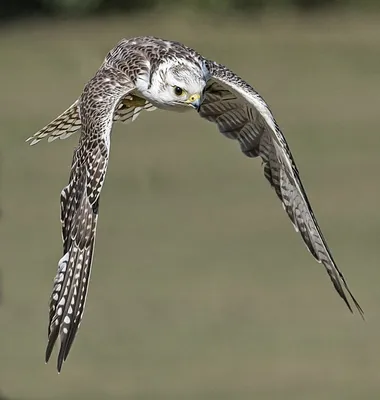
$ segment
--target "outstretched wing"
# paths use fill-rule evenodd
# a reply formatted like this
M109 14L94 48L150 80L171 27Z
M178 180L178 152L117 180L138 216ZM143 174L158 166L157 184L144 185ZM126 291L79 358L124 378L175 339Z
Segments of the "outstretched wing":
M99 198L105 177L108 163L110 140L110 136L115 109L121 98L134 89L134 85L127 75L112 67L104 66L86 86L79 101L82 129L79 145L74 153L69 182L61 194L61 215L63 246L63 255L58 264L58 269L50 301L50 317L48 333L48 343L46 351L46 363L49 359L58 336L61 344L58 359L57 368L60 372L63 363L67 357L79 326L83 313L89 280L94 248L98 215Z
M26 140L31 146L36 144L46 137L49 143L57 139L65 139L80 130L81 126L81 123L79 111L79 100L77 100L66 110L51 122ZM153 105L148 102L147 101L143 107L129 107L120 102L117 106L113 119L115 121L125 123L133 122L140 114L142 110L151 111L156 109Z
M228 138L237 140L243 153L249 157L256 157L260 156L263 162L265 176L275 191L296 230L300 233L308 249L317 261L324 265L336 290L352 312L352 309L345 292L346 291L359 312L363 316L363 311L350 291L343 275L336 265L313 212L300 178L299 172L285 138L278 126L269 108L263 99L253 88L227 68L208 60L207 65L211 75L204 94L204 100L199 111L200 116L216 124L220 132Z

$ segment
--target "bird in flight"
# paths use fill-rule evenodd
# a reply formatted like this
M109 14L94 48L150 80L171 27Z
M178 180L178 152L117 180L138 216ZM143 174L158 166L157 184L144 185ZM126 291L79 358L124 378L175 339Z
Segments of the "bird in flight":
M79 144L74 152L68 185L62 190L60 199L63 248L63 255L59 262L50 300L49 313L48 342L46 352L46 363L50 357L57 337L61 343L56 366L59 373L68 355L81 321L85 304L94 249L99 207L99 198L106 174L110 150L110 138L113 121L128 122L134 121L144 110L151 111L157 108L172 111L195 110L200 117L213 122L224 136L237 142L245 155L251 158L261 157L264 174L280 200L295 229L301 236L309 251L318 262L323 264L337 292L352 312L352 302L362 317L363 311L349 289L342 272L338 269L317 222L300 178L299 172L286 140L267 104L255 89L226 67L203 57L194 50L180 43L149 36L121 40L108 54L93 78L86 84L80 97L65 111L54 120L27 140L33 145L45 138L49 141L66 138L80 130Z

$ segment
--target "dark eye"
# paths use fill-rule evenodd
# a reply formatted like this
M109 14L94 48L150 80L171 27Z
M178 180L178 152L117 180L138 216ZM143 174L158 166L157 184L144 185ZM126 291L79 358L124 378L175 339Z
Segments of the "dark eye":
M183 93L183 89L177 86L174 88L174 92L177 96L181 96Z

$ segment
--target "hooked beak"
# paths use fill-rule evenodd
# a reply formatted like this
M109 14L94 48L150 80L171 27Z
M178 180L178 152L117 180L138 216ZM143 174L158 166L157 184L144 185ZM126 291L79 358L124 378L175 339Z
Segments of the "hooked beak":
M189 97L186 101L186 103L193 107L194 107L198 112L201 105L201 96L198 92L198 94L194 94Z

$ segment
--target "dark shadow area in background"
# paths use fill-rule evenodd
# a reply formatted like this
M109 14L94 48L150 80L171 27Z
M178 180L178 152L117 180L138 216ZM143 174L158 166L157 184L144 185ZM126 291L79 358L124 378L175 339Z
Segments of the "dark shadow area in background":
M13 21L20 18L47 17L80 17L97 15L107 13L132 13L151 9L158 6L162 7L173 8L189 7L203 11L210 11L216 13L234 11L241 13L251 12L256 14L265 10L265 9L280 10L294 9L301 12L310 12L342 7L353 6L359 7L361 4L356 4L350 0L222 0L218 1L212 0L141 0L137 1L129 0L21 0L15 1L9 0L0 2L0 20L3 24L7 21ZM373 3L376 7L377 2L374 0Z

